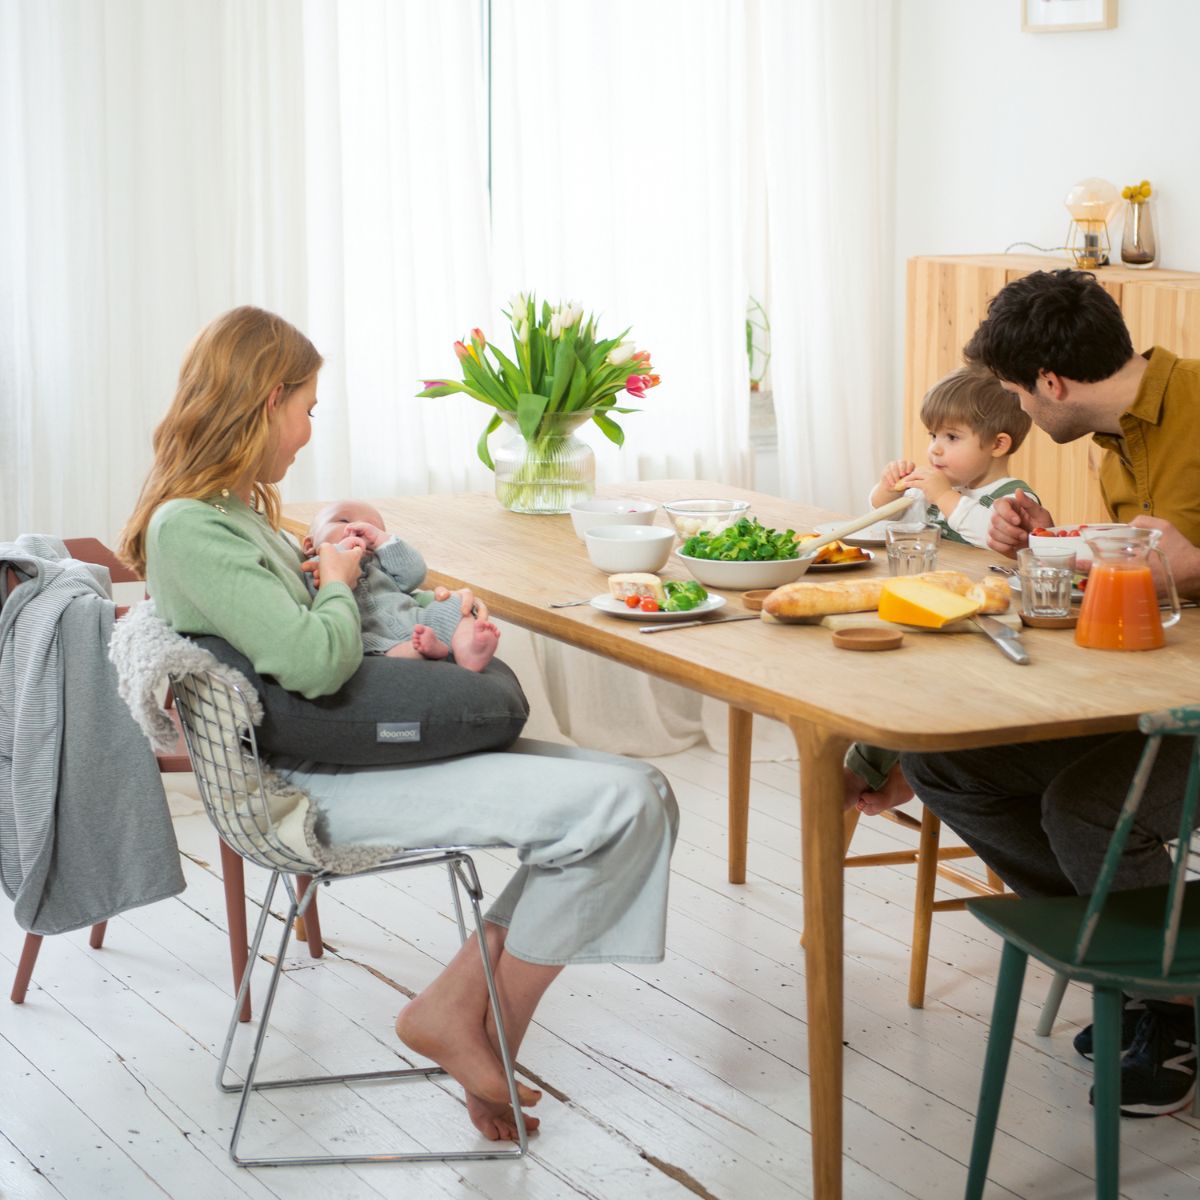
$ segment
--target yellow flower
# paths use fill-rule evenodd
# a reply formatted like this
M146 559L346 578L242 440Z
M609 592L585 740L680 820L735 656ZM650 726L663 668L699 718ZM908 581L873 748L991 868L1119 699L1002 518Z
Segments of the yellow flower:
M1127 186L1122 189L1122 198L1136 204L1143 204L1152 194L1152 189L1149 180L1142 180L1137 184Z

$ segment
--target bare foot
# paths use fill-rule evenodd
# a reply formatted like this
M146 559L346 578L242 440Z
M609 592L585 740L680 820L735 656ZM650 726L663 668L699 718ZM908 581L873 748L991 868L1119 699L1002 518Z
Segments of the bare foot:
M492 1047L479 1014L426 997L423 992L402 1009L396 1021L396 1032L401 1041L413 1051L434 1061L451 1075L467 1091L469 1107L473 1101L472 1120L485 1136L491 1136L507 1122L512 1123L509 1091L502 1065ZM523 1108L537 1104L542 1095L541 1091L517 1083L518 1100Z
M518 1133L513 1110L509 1104L491 1104L468 1092L467 1099L467 1107L471 1121L487 1140L518 1141ZM540 1125L540 1118L527 1114L523 1114L527 1133L534 1133Z
M450 648L438 638L434 630L428 626L417 624L413 629L411 642L413 646L422 658L433 660L444 659L450 654Z
M462 620L456 629L451 645L457 665L472 671L482 671L494 656L500 636L499 628L484 618L479 618L472 621Z
M877 815L889 809L895 808L913 798L914 794L897 763L891 770L882 788L877 791L864 791L857 800L857 808L865 815Z

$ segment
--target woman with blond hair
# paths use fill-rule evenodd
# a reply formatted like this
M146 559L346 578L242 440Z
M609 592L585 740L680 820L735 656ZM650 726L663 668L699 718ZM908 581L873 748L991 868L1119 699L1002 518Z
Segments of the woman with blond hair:
M278 484L311 435L321 357L306 336L276 315L245 306L220 316L201 332L185 355L174 401L154 435L154 464L121 541L122 557L144 574L159 616L180 633L220 638L283 688L310 698L346 694L362 668L361 618L351 591L358 581L362 551L321 547L316 597L305 588L299 548L280 532ZM270 765L312 798L332 844L500 844L516 848L522 864L486 915L486 935L514 1055L543 993L566 963L653 962L663 957L669 860L678 820L670 785L657 769L630 759L520 739L508 749L392 766L347 767L274 755ZM471 1121L490 1140L516 1137L477 945L472 937L431 984L399 1013L396 1033L409 1048L438 1062L465 1087ZM370 661L402 690L415 678L430 687L421 660L380 657ZM489 674L435 667L473 689L489 687ZM521 1086L522 1105L536 1104L541 1092Z

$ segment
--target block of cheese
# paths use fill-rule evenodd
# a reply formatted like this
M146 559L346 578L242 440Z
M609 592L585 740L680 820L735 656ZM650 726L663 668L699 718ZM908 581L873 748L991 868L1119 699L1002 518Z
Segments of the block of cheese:
M627 596L652 597L658 604L660 609L665 605L666 597L662 583L658 576L651 573L633 572L610 575L608 579L610 594L614 599L623 601Z
M879 617L889 621L929 628L940 628L950 623L973 615L979 611L980 604L950 590L914 577L898 577L888 580L883 586L879 603Z

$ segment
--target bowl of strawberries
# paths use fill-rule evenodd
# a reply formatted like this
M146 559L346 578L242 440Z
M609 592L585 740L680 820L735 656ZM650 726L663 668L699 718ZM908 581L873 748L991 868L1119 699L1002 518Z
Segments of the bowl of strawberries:
M1050 557L1075 553L1077 566L1091 562L1092 556L1089 546L1083 535L1084 530L1092 531L1116 527L1114 524L1086 524L1045 527L1039 527L1032 530L1029 536L1029 547L1040 557Z

